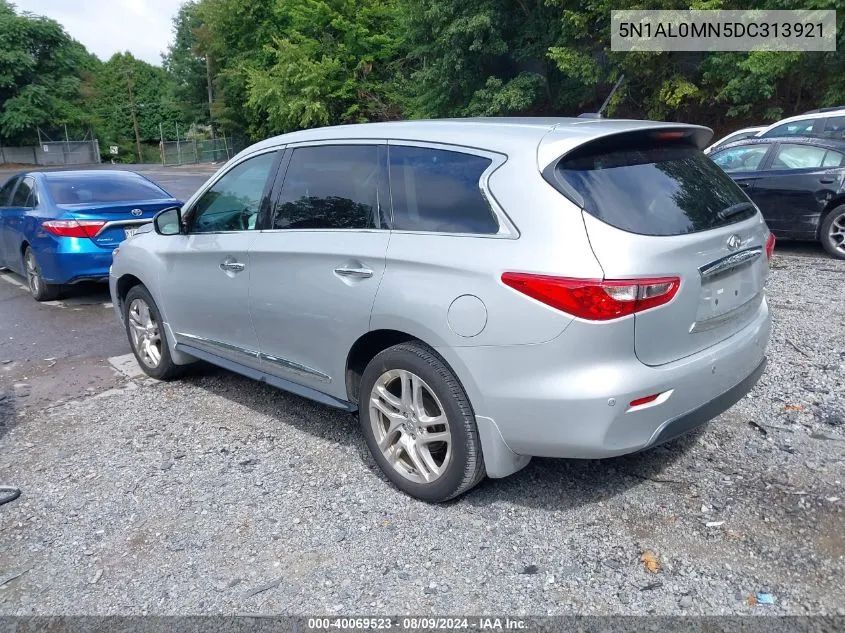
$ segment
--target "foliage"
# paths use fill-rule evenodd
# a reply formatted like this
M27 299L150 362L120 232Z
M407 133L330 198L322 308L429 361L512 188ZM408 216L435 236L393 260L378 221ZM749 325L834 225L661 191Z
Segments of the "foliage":
M71 39L57 22L46 18L17 13L12 5L4 0L0 0L0 137L12 142L32 141L37 126L55 127L66 124L74 128L85 127L90 117L82 102L81 84L96 62L80 44Z
M261 137L312 126L414 117L530 115L569 116L598 109L619 77L626 79L608 106L609 115L697 122L722 130L762 123L816 107L845 103L845 53L613 52L610 48L610 10L630 8L670 9L835 8L839 0L538 0L191 0L182 6L173 22L174 39L159 69L122 52L104 63L91 56L54 21L18 12L5 0L0 0L0 136L7 142L24 140L38 126L67 124L77 130L91 125L103 144L116 144L132 152L136 142L131 112L136 112L140 141L154 143L162 130L166 138L175 138L175 124L220 133ZM839 12L838 50L845 51L845 12Z

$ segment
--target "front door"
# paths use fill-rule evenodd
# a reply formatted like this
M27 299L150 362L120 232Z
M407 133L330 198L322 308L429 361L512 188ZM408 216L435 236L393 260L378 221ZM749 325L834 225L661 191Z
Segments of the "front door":
M21 177L13 177L6 182L0 189L0 267L8 267L17 269L22 265L16 260L20 258L20 253L16 253L11 246L11 228L12 216L14 211L11 206L12 194Z
M251 283L250 308L258 338L265 371L341 400L346 400L345 367L347 355L354 342L369 330L370 316L376 293L385 268L385 257L390 234L382 225L379 212L388 208L385 151L384 142L362 142L343 144L324 144L292 148L280 171L285 173L280 192L266 220L266 229L259 232L250 249Z
M178 343L251 367L257 367L258 342L249 313L249 292L251 271L249 249L257 234L256 223L262 204L267 202L267 185L275 174L279 152L272 151L245 160L232 167L225 173L184 211L187 234L161 239L161 254L165 261L165 269L160 283L162 298L159 304L167 307L166 319Z

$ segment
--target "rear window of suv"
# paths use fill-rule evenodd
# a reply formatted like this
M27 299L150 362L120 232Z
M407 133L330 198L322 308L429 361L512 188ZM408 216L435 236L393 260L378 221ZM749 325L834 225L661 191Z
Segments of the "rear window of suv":
M564 157L556 166L557 175L583 197L585 211L603 221L620 229L643 235L678 235L707 230L741 221L753 216L756 212L746 196L727 174L695 147L688 144L615 146L604 143L597 146L587 145Z

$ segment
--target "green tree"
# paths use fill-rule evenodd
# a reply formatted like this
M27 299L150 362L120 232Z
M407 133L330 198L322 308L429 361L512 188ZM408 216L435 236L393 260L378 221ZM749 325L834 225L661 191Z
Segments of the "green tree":
M0 135L7 143L32 142L36 137L36 126L54 127L67 125L77 131L86 127L91 119L82 101L82 78L95 67L96 61L79 43L70 38L60 25L53 20L24 13L18 15L13 5L5 0L0 0Z
M127 52L115 54L96 71L88 104L96 123L96 129L102 146L118 145L128 154L138 154L142 151L138 146L143 143L157 142L160 138L160 124L166 127L166 134L174 135L173 123L180 120L180 113L170 97L174 91L173 81L164 69L137 59Z
M208 52L210 35L196 2L188 2L181 6L173 21L174 41L170 46L164 60L164 67L173 80L173 98L182 115L183 120L190 122L210 123L210 103L213 99L213 95L209 95L209 85L215 72L213 60Z

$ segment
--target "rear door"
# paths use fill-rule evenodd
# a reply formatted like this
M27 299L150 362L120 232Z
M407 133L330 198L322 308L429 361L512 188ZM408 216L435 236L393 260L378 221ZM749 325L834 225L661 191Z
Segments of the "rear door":
M250 277L254 274L248 252L257 235L257 219L262 206L268 204L269 187L278 166L279 151L270 151L242 160L218 177L185 211L187 234L157 238L156 250L164 261L164 271L159 280L163 308L177 342L249 367L258 367L258 341L249 312Z
M557 164L558 175L583 196L584 220L591 244L608 280L676 276L681 280L679 291L670 303L635 314L635 354L646 365L660 365L694 354L730 337L754 319L763 301L763 287L768 268L765 247L768 231L764 222L741 189L698 149L682 140L661 142L658 135L630 133L617 135L609 142L586 144L571 152Z
M777 234L789 237L815 239L820 215L827 202L839 190L841 170L839 166L845 157L842 153L819 146L784 142L777 145L759 173L752 198L758 203L770 228Z
M346 401L345 365L348 352L359 337L368 331L374 299L385 269L385 257L390 234L381 215L390 211L386 175L386 141L347 141L300 145L291 148L280 172L281 187L266 221L250 246L251 285L250 308L258 338L265 371Z

